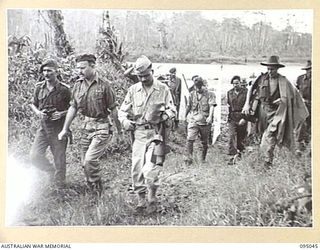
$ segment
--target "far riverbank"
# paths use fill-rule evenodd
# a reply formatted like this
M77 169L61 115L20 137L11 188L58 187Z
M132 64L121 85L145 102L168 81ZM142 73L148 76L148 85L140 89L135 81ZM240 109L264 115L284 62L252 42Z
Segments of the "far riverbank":
M157 63L175 63L188 64L186 63L195 64L227 64L242 65L259 64L260 62L267 61L268 56L255 57L251 57L239 56L240 57L226 56L205 57L193 58L174 58L169 55L165 56L161 55L145 55L149 57L152 62ZM285 63L296 64L305 64L307 60L311 60L311 57L298 57L280 56L280 61L285 64ZM127 61L135 61L140 55L134 56L136 55L131 55L127 57Z

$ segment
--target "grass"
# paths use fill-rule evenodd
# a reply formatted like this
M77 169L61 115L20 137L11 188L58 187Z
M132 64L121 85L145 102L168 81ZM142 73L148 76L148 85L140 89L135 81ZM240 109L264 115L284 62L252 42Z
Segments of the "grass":
M133 210L136 204L136 197L128 191L131 183L130 176L130 151L126 150L105 156L101 161L103 168L103 180L106 188L100 200L86 191L84 174L78 159L78 144L77 139L68 150L68 167L67 172L68 186L64 189L60 190L50 187L45 178L38 178L34 184L33 196L26 203L21 206L19 214L15 220L15 225L68 226L150 225L167 226L233 226L306 227L312 226L312 213L297 201L291 199L297 196L297 188L306 184L306 178L311 172L311 161L307 150L300 159L292 157L291 153L286 150L276 150L276 154L274 167L268 172L263 172L259 162L258 145L252 145L253 150L249 151L234 166L228 166L227 145L226 131L224 131L215 145L209 148L207 164L200 164L195 156L195 163L191 166L187 166L183 163L185 139L182 130L171 135L171 146L174 150L168 156L161 175L162 184L158 192L159 207L157 213L149 216L145 215L134 215ZM43 176L43 172L38 175Z
M312 216L310 207L306 206L311 199L295 198L311 193L311 165L310 148L298 159L286 150L276 150L275 164L271 171L266 173L262 171L256 144L250 145L253 150L248 150L234 166L227 166L228 157L227 152L228 144L227 127L222 127L222 133L215 145L209 148L207 164L199 164L199 157L195 156L195 163L191 166L185 166L183 162L185 152L186 136L183 127L169 138L172 151L167 157L161 176L162 184L158 192L159 207L157 213L150 216L144 215L134 215L133 210L137 202L135 196L128 191L131 184L130 174L131 156L128 139L120 143L114 142L107 150L107 155L101 159L102 172L105 189L102 197L98 200L87 191L85 178L79 159L79 131L74 128L74 144L67 147L67 176L68 186L60 190L51 186L46 175L28 164L28 155L38 123L28 106L34 88L33 84L38 75L34 76L39 63L32 53L24 56L11 58L9 62L9 119L8 148L9 156L19 162L16 167L10 163L7 166L7 173L14 172L7 180L8 193L7 202L12 196L19 205L10 225L45 226L116 226L120 225L203 226L240 226L307 227L312 226ZM110 64L105 64L99 68L101 74L106 76L112 81L120 104L129 84ZM25 181L33 182L29 191L21 197L15 196L14 191L27 188ZM73 68L71 61L64 68L65 79L69 78ZM73 122L73 128L79 127L80 120Z

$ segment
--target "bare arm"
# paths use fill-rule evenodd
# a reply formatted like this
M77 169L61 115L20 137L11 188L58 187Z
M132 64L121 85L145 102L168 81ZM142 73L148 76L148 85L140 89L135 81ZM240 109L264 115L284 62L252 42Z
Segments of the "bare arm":
M33 104L31 104L29 105L35 114L41 119L46 119L48 118L47 114L46 114L42 111L41 111Z
M74 106L70 106L67 112L66 117L63 128L59 134L58 137L59 140L62 140L63 137L65 137L68 131L73 120L76 116L77 110Z
M52 114L51 119L52 120L58 120L65 116L66 116L68 110L64 110L66 111L56 111Z
M213 122L214 107L213 105L210 105L209 115L207 119L206 120L207 123L210 124Z
M63 130L68 130L72 122L76 115L77 111L77 110L74 106L70 106L67 112L66 117L63 128Z
M209 92L209 114L206 120L206 121L208 124L212 124L213 123L214 109L215 105L216 107L216 97L214 93L215 92Z
M253 89L253 84L248 90L246 97L246 100L244 105L242 109L242 113L246 115L249 115L250 113L250 101Z

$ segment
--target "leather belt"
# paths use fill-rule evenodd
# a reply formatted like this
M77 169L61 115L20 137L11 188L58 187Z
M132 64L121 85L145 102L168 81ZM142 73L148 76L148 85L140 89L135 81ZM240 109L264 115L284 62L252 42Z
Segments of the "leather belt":
M96 118L92 117L84 116L84 122L92 122L105 123L109 123L109 121L108 117L100 118Z
M153 126L150 124L141 124L143 125L136 124L136 128L139 129L153 129Z

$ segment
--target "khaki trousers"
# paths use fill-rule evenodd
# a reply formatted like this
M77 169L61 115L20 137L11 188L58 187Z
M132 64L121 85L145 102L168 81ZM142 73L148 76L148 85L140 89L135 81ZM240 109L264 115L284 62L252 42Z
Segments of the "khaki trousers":
M105 152L106 147L111 137L108 133L108 131L100 130L101 131L90 132L82 129L81 141L80 139L81 149L81 156L82 162L84 169L85 175L88 182L93 183L101 180L101 167L99 163L100 162L100 158Z
M158 179L160 171L161 166L155 164L151 162L151 159L155 145L152 141L154 137L155 133L154 129L139 129L139 128L134 131L134 142L132 148L132 167L131 172L134 191L137 193L145 193L149 187L159 186L159 179Z

